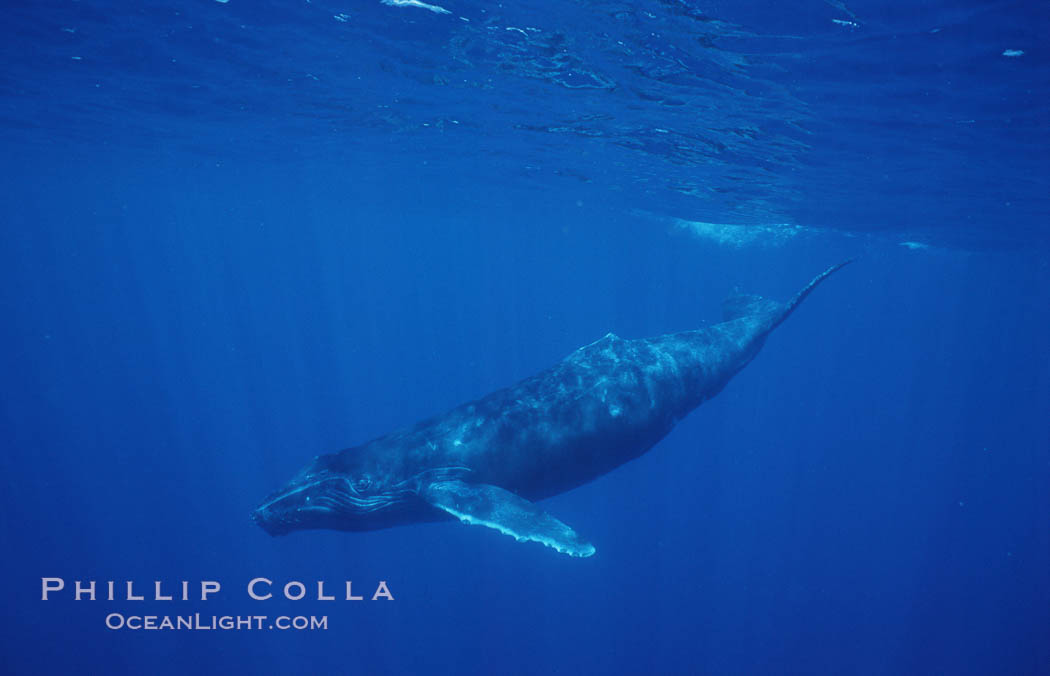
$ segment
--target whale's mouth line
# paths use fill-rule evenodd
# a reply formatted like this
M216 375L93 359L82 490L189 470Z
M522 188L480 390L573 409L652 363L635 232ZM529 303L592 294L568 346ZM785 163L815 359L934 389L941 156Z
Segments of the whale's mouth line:
M256 508L257 511L264 510L283 500L328 482L339 482L346 488L336 489L337 493L346 493L352 501L365 503L380 500L385 496L398 496L410 493L417 493L421 484L455 478L461 478L471 472L470 468L459 466L449 466L432 468L422 471L392 485L388 490L369 497L361 496L354 487L352 480L348 476L336 475L319 476L297 486L293 489L277 493Z
M302 484L294 489L286 491L282 491L276 494L262 504L256 507L255 512L262 512L275 504L316 486L328 481L336 481L342 479L339 477L324 477L311 482Z

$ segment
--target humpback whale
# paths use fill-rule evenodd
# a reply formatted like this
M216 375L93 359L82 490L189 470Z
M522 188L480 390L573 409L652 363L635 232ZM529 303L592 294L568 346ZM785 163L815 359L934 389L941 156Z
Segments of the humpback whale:
M547 513L535 502L582 485L647 452L689 412L718 393L759 352L767 337L824 279L852 261L846 261L823 271L786 304L756 296L735 294L724 302L722 322L707 328L627 341L611 333L573 352L561 362L537 375L404 429L345 450L318 456L283 488L268 496L251 515L271 536L307 529L367 530L449 518L489 527L522 541L539 542L567 555L589 557L596 549L562 521Z

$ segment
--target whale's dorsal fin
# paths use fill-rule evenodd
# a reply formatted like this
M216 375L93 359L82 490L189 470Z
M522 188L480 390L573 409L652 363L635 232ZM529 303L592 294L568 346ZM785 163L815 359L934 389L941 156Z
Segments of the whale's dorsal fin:
M729 321L740 318L752 316L777 309L780 305L774 301L755 295L735 293L725 299L722 306L723 314L723 321Z
M571 556L586 557L594 554L595 548L580 538L573 529L545 512L536 505L511 492L493 485L468 483L459 480L433 482L421 489L420 496L429 503L468 524L483 525L515 538L520 541L536 541Z

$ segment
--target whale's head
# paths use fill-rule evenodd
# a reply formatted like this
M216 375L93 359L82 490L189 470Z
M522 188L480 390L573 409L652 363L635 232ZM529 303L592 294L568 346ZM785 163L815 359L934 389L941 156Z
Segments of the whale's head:
M368 530L397 525L417 500L412 482L390 481L388 475L344 453L319 456L282 488L268 496L252 513L252 519L271 535L282 535L292 531L309 529Z
M416 473L399 471L395 468L381 466L354 448L337 453L319 456L281 489L269 495L252 513L252 519L271 535L282 535L296 530L327 529L350 531L374 530L435 517L427 503L419 498L419 488L433 481L464 476L465 468L432 468Z

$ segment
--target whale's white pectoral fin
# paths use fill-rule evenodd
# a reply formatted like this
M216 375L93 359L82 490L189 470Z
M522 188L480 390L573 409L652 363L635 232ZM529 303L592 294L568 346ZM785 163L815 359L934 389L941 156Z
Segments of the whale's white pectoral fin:
M468 524L484 525L522 541L538 542L571 556L587 557L595 554L595 548L580 538L574 530L559 520L551 516L534 504L508 491L493 485L473 484L458 480L433 482L422 489L420 494L423 499Z

